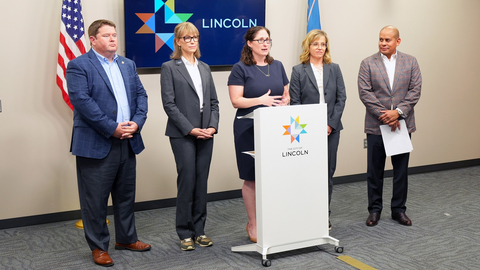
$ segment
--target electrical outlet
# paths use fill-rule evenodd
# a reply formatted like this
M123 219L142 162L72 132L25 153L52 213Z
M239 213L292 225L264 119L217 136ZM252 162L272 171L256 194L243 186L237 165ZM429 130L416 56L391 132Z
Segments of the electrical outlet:
M367 139L366 138L364 139L363 148L366 149L367 147Z

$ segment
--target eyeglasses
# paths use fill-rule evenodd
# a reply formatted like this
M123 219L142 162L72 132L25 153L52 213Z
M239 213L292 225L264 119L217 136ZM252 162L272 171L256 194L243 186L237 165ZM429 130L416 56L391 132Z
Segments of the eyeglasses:
M311 46L316 47L327 48L327 43L320 43L314 42L316 43L312 43Z
M272 39L256 39L258 40L253 40L251 41L256 41L260 44L267 43L265 44L270 44L272 43Z
M186 36L182 37L185 42L191 42L193 38L194 43L195 41L196 43L199 39L199 36Z

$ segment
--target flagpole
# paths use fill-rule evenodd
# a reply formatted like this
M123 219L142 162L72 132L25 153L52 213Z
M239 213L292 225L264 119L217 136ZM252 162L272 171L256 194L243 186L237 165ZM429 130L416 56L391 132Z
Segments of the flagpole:
M70 1L68 0L63 0L62 5L62 9L60 29L59 50L57 61L57 74L56 78L57 84L61 91L64 100L69 107L73 110L75 109L70 102L68 95L68 92L66 78L66 69L70 61L83 54L86 53L86 48L87 44L85 34L85 30L82 12L81 0ZM82 229L84 228L82 219L76 222L75 227ZM106 219L107 226L110 222Z

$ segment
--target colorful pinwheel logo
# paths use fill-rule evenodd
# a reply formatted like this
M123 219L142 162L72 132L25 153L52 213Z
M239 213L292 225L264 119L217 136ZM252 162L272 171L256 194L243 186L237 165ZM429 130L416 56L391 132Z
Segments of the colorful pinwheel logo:
M282 126L284 127L286 131L283 135L290 135L291 137L291 144L295 141L300 142L300 135L303 134L307 134L307 132L305 128L307 124L300 124L299 116L297 116L297 118L290 117L290 125L286 125Z
M171 50L174 50L174 33L157 33L155 29L156 21L156 13L164 6L164 24L178 24L187 21L194 13L175 13L175 0L169 0L165 1L159 0L151 0L154 1L154 13L134 13L145 23L135 34L155 34L155 52L157 52L162 46L166 44Z

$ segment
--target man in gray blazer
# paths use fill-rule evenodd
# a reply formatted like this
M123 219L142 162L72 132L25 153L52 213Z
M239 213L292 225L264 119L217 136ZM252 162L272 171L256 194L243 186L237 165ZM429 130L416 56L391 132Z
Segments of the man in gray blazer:
M366 107L365 126L365 132L367 136L367 173L368 195L368 207L369 215L366 222L366 226L374 226L378 224L382 208L383 179L386 155L379 125L389 125L393 131L400 127L399 120L404 119L410 135L416 130L414 108L420 97L422 82L421 72L415 57L395 50L401 41L398 29L392 26L386 26L380 31L379 40L379 52L363 60L360 66L358 78L358 86L360 98ZM391 214L393 219L406 226L411 226L413 222L405 215L408 186L408 169L409 153L396 155L391 157L393 168L393 194L391 202Z

